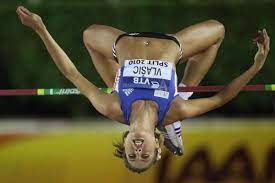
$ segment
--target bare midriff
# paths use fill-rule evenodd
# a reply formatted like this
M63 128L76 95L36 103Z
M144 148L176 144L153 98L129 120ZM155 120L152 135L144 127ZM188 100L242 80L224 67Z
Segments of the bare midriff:
M174 41L165 39L150 38L144 37L134 37L126 36L122 38L121 39L117 44L116 49L117 53L117 57L121 66L123 65L125 60L134 59L160 60L167 61L171 63L173 63L174 67L178 61L180 53L179 48L179 47Z

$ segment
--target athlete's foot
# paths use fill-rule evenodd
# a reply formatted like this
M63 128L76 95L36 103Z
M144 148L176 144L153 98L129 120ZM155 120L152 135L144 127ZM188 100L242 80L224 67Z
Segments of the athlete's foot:
M168 125L167 125L164 127L159 127L158 129L163 133L165 138L164 139L164 146L171 152L175 155L182 156L184 151L183 146L183 144L181 134L181 124L179 121L172 124Z

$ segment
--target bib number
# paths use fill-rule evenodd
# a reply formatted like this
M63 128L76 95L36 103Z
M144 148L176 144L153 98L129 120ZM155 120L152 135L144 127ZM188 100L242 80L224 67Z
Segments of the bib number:
M172 75L172 64L166 61L156 60L135 59L133 60L126 60L124 66L123 75L122 73L123 79L123 86L126 88L142 88L155 89L168 90L170 82Z
M172 68L172 64L166 61L156 60L135 59L134 59L132 60L126 60L124 66L123 76L126 77L140 77L153 78L160 79L171 80Z

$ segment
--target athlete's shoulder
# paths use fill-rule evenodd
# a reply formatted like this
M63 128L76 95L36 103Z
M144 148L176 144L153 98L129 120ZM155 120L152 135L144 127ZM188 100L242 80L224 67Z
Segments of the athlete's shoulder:
M168 111L164 120L164 121L163 125L167 125L172 123L176 121L180 121L184 119L185 119L185 112L186 108L184 106L186 105L184 104L186 101L180 97L177 96L172 102Z

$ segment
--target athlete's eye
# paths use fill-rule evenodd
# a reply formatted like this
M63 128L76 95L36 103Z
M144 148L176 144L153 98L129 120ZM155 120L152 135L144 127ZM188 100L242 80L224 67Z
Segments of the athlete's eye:
M143 154L140 156L144 159L147 159L151 156L148 154Z
M135 159L136 157L136 155L134 154L130 154L127 156L131 159Z

